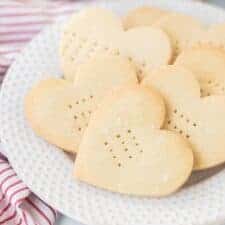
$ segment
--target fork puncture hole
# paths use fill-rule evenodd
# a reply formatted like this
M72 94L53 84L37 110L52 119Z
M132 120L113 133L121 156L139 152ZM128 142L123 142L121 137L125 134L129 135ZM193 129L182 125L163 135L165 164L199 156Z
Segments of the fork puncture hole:
M74 117L75 121L77 118L77 116L75 114Z
M104 144L106 147L108 144L108 142L105 141Z
M113 158L114 159L118 158L114 155Z
M116 164L119 166L117 167L121 167L121 163Z
M87 100L84 98L83 97L82 102L85 102Z
M128 158L131 159L132 157L130 154Z
M81 131L82 130L80 126L78 129L78 131Z
M131 130L129 129L126 131L129 133L131 133Z
M79 104L79 101L76 101L76 104Z
M118 135L117 133L116 138L120 138L121 137L119 133Z
M68 106L69 109L72 109L72 105L70 103Z
M127 152L128 150L128 148L125 148L124 151Z

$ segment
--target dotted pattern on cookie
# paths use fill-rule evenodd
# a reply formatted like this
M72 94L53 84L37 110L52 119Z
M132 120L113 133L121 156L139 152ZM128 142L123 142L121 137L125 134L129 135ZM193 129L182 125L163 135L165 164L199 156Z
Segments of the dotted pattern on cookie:
M196 40L192 40L192 41L188 43L187 47L191 48L194 47L209 47L216 48L220 50L225 50L225 42L222 42L218 40L219 41L215 40L210 40L210 37L209 39L205 38L206 39Z
M122 132L118 133L117 133L113 136L111 141L105 140L103 144L106 151L108 151L111 156L113 161L117 167L122 167L126 166L129 161L129 160L133 160L137 159L139 155L143 153L143 149L140 147L140 143L138 142L137 138L134 133L131 129L127 129ZM115 143L114 145L111 143Z
M194 121L192 121L192 119L188 117L183 113L177 109L172 109L165 123L165 128L178 133L187 139L191 139L190 131L194 129L198 126L196 122ZM179 127L184 127L187 129L183 129ZM182 124L182 126L179 125ZM185 127L184 125L185 123Z
M224 84L215 80L209 79L211 80L208 80L200 81L200 85L201 87L200 91L201 93L201 97L205 97L217 94L225 94L225 86L223 85Z
M66 45L63 46L62 51L62 56L63 62L64 60L67 68L69 63L71 67L72 66L75 67L83 63L98 54L107 54L111 55L118 56L122 55L128 58L128 60L136 66L136 71L139 78L143 77L146 71L150 70L153 66L150 62L140 61L139 61L133 57L129 57L125 55L117 48L108 46L107 44L100 43L92 37L88 37L84 38L79 36L78 34L74 32L71 36L69 40Z
M73 132L82 134L85 129L88 125L89 119L92 112L91 108L89 104L92 100L95 97L92 95L88 95L90 96L85 97L75 100L75 104L68 104L67 106L72 116L74 123L74 128ZM79 105L82 105L82 108L86 108L78 111L77 109Z

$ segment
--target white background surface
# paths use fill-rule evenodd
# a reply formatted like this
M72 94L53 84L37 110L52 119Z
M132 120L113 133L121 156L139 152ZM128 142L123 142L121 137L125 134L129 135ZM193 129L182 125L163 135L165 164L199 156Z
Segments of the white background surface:
M81 225L80 223L70 219L64 216L60 216L59 220L57 221L57 225ZM211 0L207 2L211 3L209 4L214 4L218 6L225 7L225 0Z

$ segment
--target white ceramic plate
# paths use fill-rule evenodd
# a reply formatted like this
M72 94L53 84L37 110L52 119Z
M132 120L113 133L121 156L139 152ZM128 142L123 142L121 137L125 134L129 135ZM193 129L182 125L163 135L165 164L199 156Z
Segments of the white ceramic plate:
M31 189L35 193L51 205L63 213L86 224L97 225L171 225L202 225L220 223L225 222L225 171L222 167L202 173L196 174L192 179L188 185L176 194L170 197L161 199L143 198L138 198L117 194L102 190L74 180L72 176L73 161L68 155L36 136L29 127L24 118L23 108L24 96L28 89L38 81L50 75L60 77L61 73L59 66L58 48L60 33L63 25L57 24L48 28L31 42L18 58L10 69L2 87L1 98L1 113L0 111L1 135L2 143L11 163L20 177ZM110 8L120 14L131 8L145 3L183 12L193 15L208 23L219 22L225 21L225 14L222 10L198 3L190 2L184 2L180 0L150 0L134 1L136 0L112 1L107 0L107 3L99 2L98 4ZM81 3L78 7L83 7Z

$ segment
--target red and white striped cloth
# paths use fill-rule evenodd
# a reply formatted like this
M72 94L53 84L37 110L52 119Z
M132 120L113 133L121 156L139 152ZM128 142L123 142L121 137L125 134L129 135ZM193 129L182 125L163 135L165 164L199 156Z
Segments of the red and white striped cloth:
M57 215L56 211L41 200L33 194L32 194L28 188L17 176L15 172L8 162L6 158L2 155L0 155L0 224L7 225L54 225Z
M21 50L45 25L53 22L57 19L61 19L73 12L77 2L63 1L53 1L40 5L36 5L29 3L23 3L15 1L8 1L0 0L0 83L8 68ZM19 179L7 160L4 156L0 154L0 224L7 225L54 225L56 218L56 211L45 203L32 193L24 183Z

